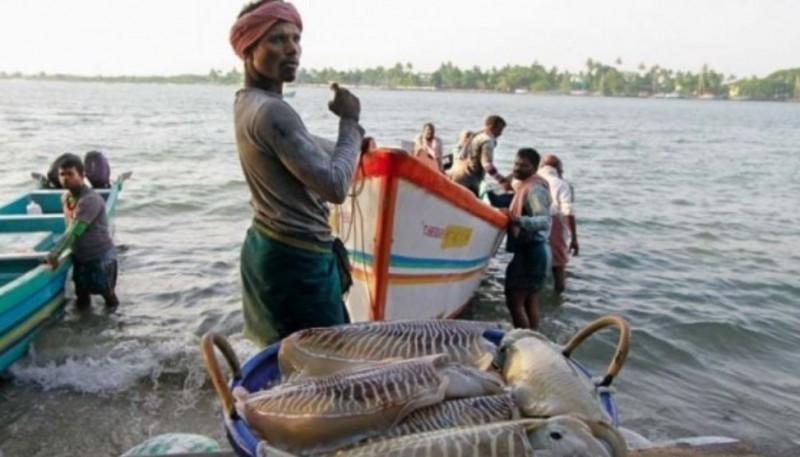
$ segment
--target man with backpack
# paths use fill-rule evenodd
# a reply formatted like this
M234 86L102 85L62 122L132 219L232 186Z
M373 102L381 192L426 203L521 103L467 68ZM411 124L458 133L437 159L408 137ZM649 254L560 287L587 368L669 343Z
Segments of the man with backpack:
M502 134L506 125L506 121L498 115L489 115L485 121L484 129L473 137L464 153L465 157L454 166L451 175L452 180L473 192L476 197L480 197L480 185L487 173L499 182L505 188L510 190L510 179L500 174L493 164L494 149L496 148L497 140Z

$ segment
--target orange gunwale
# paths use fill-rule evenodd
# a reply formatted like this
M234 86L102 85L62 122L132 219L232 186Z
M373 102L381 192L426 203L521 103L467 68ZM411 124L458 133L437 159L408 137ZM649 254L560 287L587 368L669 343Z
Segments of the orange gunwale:
M370 310L370 320L384 320L387 293L390 280L389 270L395 213L399 180L404 179L426 190L454 206L501 229L507 227L509 220L505 214L479 200L468 190L450 180L447 176L432 169L422 161L396 149L382 148L362 156L360 165L357 170L356 180L363 180L369 178L379 178L380 185L372 271L375 281L370 284L371 305ZM434 278L425 278L427 282ZM453 316L461 311L465 304Z
M409 155L403 151L395 149L381 148L362 156L357 178L381 177L407 180L425 189L455 206L499 228L505 228L508 223L507 215L477 199L469 190L450 180L447 176L432 169L420 160Z

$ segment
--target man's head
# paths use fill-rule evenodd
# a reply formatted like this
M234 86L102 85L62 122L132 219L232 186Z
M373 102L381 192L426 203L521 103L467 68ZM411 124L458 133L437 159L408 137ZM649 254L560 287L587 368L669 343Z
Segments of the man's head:
M520 180L525 180L531 177L535 173L539 166L540 161L540 157L537 151L532 148L522 148L518 150L513 169L513 177Z
M548 154L543 157L541 161L541 165L542 167L546 166L550 166L557 170L560 177L563 173L563 167L562 163L558 157L552 154Z
M63 187L71 191L77 191L83 185L84 173L84 167L81 158L74 154L67 153L61 156L58 167L59 171L59 181Z
M427 140L432 140L435 136L435 128L433 124L431 123L426 123L423 127L423 137Z
M281 0L261 0L248 5L243 9L231 30L230 41L235 53L245 61L245 70L249 78L254 81L268 81L277 83L290 82L296 78L301 52L300 40L302 31L302 21L294 6Z
M361 145L361 152L362 154L367 153L377 148L377 146L376 142L373 137L368 136L363 138Z
M495 138L499 138L502 134L506 125L506 121L501 117L497 115L489 115L485 120L485 131L490 134Z

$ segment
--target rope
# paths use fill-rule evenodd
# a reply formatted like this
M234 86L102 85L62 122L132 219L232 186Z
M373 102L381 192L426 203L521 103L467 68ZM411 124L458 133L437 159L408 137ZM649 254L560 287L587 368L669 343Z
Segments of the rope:
M360 246L357 239L353 241L354 250L359 250L359 246L361 252L366 252L366 248L367 244L365 239L364 220L359 198L363 192L366 181L364 171L363 156L359 161L359 168L361 173L362 179L353 186L348 196L350 199L350 211L351 217L346 230L346 234L342 239L343 243L347 244L354 232L354 227L357 218L360 224L358 232L360 240ZM367 286L367 295L369 298L371 308L374 306L373 298L370 292L371 286L369 274L366 274L367 270L367 262L365 257L361 260L365 275ZM345 233L344 223L341 219L343 205L334 205L340 216L338 221L339 227L338 226L339 233ZM356 265L354 260L353 265Z

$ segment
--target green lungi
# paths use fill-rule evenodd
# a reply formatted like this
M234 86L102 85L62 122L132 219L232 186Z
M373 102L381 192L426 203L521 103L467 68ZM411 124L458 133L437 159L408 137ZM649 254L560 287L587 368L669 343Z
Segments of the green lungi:
M264 347L298 330L308 328L343 324L349 321L343 301L339 274L331 243L304 241L296 240L267 232L263 229L252 226L248 229L241 253L241 272L243 287L244 336Z

